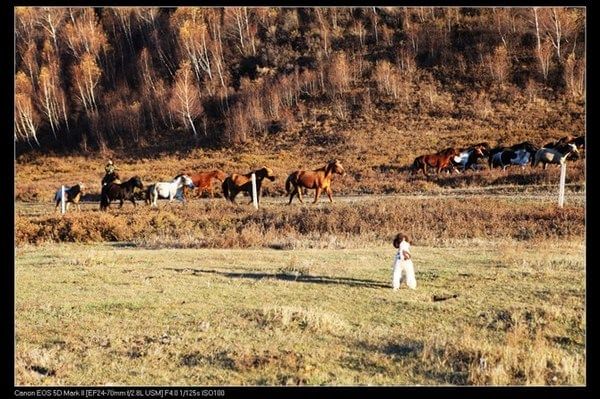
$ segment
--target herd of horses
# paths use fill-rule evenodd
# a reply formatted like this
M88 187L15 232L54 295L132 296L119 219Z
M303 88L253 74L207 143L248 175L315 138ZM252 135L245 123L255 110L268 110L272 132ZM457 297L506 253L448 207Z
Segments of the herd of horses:
M468 169L477 170L483 167L481 161L486 159L490 170L498 166L504 170L511 165L517 165L523 168L529 164L534 168L541 164L545 170L548 164L563 164L568 159L577 159L584 154L585 146L585 136L565 136L556 141L550 142L541 147L535 145L527 141L516 144L509 147L499 146L492 148L485 142L458 149L450 147L435 153L418 156L414 161L411 168L411 175L422 171L426 176L428 168L435 169L437 174L444 171L448 173L464 171Z
M417 156L410 168L410 174L414 175L421 171L428 177L428 168L434 168L438 174L444 171L448 173L466 171L467 169L478 170L484 167L481 161L486 159L490 170L498 166L504 170L511 165L517 165L523 168L528 164L534 167L542 163L544 170L548 164L562 164L568 159L577 159L585 153L585 136L567 136L549 143L540 148L527 141L510 146L499 146L492 149L486 141L464 148L446 148L436 153ZM234 203L238 193L245 193L252 197L252 175L254 174L257 193L257 201L260 201L262 182L266 179L274 181L276 177L271 168L263 167L245 174L234 173L229 175L220 170L192 173L178 174L172 181L155 183L144 186L139 176L135 176L122 183L117 172L107 173L101 181L100 210L104 211L108 209L112 201L119 201L119 209L128 200L136 207L136 189L144 193L145 202L152 207L158 207L158 199L168 199L170 204L176 198L184 202L186 190L195 190L197 195L206 190L214 197L213 182L220 181L224 198ZM302 192L311 189L315 189L314 204L318 201L323 191L333 203L331 184L334 174L345 175L345 171L339 160L333 159L322 167L314 170L297 170L289 174L285 182L286 193L289 197L288 206L296 196L303 204ZM85 185L81 183L65 189L67 209L70 202L79 207L79 202L85 191ZM61 204L62 190L57 190L54 199L57 208Z
M117 172L107 173L101 181L102 187L100 195L100 210L104 211L108 209L113 201L119 201L119 208L123 207L124 201L130 201L136 207L136 188L143 192L146 204L157 208L157 199L168 199L170 203L176 198L185 202L185 189L197 190L197 195L206 190L214 198L213 185L215 180L221 182L224 198L234 203L238 194L243 192L252 197L252 175L254 175L257 193L257 201L260 201L261 188L264 178L274 182L276 177L272 169L263 167L245 174L234 173L229 175L220 170L215 170L206 172L179 174L170 182L159 182L144 186L140 177L135 176L122 183ZM303 203L301 189L316 189L314 203L318 201L321 193L324 189L332 203L331 181L334 174L344 175L345 171L339 160L333 159L324 166L314 170L298 170L291 173L286 180L286 189L290 197L288 204L290 205L295 195ZM65 200L68 208L69 203L74 203L80 210L79 201L85 193L85 186L82 182L65 189ZM56 210L61 203L62 197L62 190L58 189L54 198Z

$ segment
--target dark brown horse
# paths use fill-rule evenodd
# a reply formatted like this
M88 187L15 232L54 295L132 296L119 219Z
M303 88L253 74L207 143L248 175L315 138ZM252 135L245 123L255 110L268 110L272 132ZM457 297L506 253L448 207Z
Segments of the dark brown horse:
M132 202L135 207L136 205L134 194L135 188L143 189L143 185L141 179L137 176L136 176L121 184L111 182L102 187L101 194L100 208L103 212L110 206L110 202L114 200L119 200L120 204L119 208L122 208L124 201L128 200Z
M412 170L411 174L418 173L419 170L422 170L425 175L428 176L427 171L427 166L434 168L436 168L436 173L439 174L443 169L448 168L451 164L453 157L459 155L460 153L457 149L450 147L438 152L434 154L428 154L417 157L414 161L412 166Z
M299 170L294 172L289 175L285 183L286 191L290 196L290 199L288 205L292 202L294 195L297 195L301 203L303 203L301 191L301 188L316 189L315 196L313 203L317 202L322 190L325 190L329 198L330 202L333 202L331 186L331 181L334 173L335 174L345 175L344 168L338 160L335 159L328 162L325 166L315 170L309 171Z
M251 177L254 172L256 179L257 201L258 203L260 201L262 181L266 178L274 182L275 178L273 171L267 167L262 167L261 169L245 174L233 174L227 177L223 181L222 186L224 197L234 203L235 203L235 198L241 191L248 193L252 198L252 186ZM250 203L253 202L251 198Z
M192 180L193 184L197 189L196 194L199 195L204 191L210 192L210 196L214 198L213 186L212 184L215 179L222 183L228 175L220 170L216 169L211 171L206 172L190 173L186 173Z

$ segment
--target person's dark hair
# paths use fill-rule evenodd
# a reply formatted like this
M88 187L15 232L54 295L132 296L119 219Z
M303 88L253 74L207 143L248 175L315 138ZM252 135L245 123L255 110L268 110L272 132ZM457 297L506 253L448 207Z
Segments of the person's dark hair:
M404 240L410 243L410 239L409 238L406 234L400 233L398 233L394 238L393 242L393 246L396 248L399 248L401 242Z

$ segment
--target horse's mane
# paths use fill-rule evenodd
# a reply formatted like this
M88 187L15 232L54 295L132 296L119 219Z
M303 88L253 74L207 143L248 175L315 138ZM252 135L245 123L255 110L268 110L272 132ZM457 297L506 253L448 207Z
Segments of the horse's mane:
M555 147L554 150L564 155L565 155L576 149L576 147L574 144L570 143L564 143Z
M450 155L452 153L456 153L456 149L452 147L449 147L445 149L438 152L437 155L446 156Z

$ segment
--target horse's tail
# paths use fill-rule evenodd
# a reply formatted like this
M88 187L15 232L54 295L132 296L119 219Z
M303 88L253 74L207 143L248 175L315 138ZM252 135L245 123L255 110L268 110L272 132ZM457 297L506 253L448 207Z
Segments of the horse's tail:
M226 200L229 200L230 198L229 181L229 177L228 177L224 179L221 186L222 186L223 193Z
M422 157L420 156L414 159L416 160L413 161L411 173L412 174L416 173L422 166Z
M296 173L291 173L286 180L285 185L286 192L288 195L291 191L291 186L294 185L295 187L296 183Z

